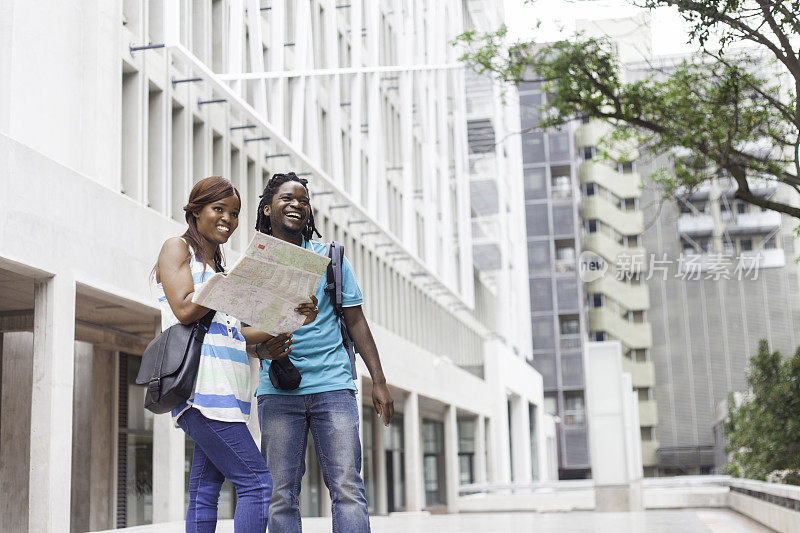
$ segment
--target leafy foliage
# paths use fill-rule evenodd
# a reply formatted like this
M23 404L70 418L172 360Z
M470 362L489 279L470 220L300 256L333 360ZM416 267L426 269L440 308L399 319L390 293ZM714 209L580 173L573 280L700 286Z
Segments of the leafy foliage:
M731 461L726 467L728 473L740 477L763 480L773 471L787 469L800 470L800 347L793 356L783 361L778 351L770 353L767 341L761 340L757 354L751 358L747 379L751 391L737 402L732 393L728 400L728 419L723 427L730 444L726 449L731 455Z
M692 35L703 47L713 35L723 46L715 52L704 48L676 65L653 66L650 76L627 82L610 40L586 37L540 45L534 41L508 43L506 27L487 35L468 30L453 44L465 47L461 59L479 73L488 73L507 83L542 82L549 96L539 126L552 127L580 117L604 120L615 126L614 136L635 141L653 152L671 154L675 172L658 172L654 177L669 197L680 189L691 189L719 175L728 174L737 185L736 197L746 202L800 218L800 209L790 203L766 198L752 192L754 180L783 183L800 192L800 108L797 97L800 80L800 50L791 48L800 38L800 20L797 16L800 0L630 0L633 4L648 8L676 6L692 28ZM731 44L749 43L747 48L732 49Z

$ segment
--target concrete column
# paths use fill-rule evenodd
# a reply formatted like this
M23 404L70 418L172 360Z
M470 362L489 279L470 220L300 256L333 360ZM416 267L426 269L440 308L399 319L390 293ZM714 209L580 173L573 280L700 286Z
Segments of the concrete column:
M408 393L404 402L403 423L404 434L406 510L410 512L422 511L424 504L424 488L420 429L419 400L418 393L413 391Z
M170 412L153 416L153 523L167 522L185 519L184 504L186 447L185 434L181 429L175 428ZM252 424L255 417L257 425L257 414L253 410L256 404L253 400L251 404L251 416L248 426L252 435L253 431ZM154 330L157 335L161 330L160 317L155 319ZM251 359L251 380L257 370L257 366ZM256 441L260 446L260 437Z
M388 514L388 499L385 440L388 438L387 429L379 419L375 419L373 425L374 466L375 492L376 501L375 506L376 515L384 515Z
M638 511L643 509L641 490L641 472L633 472L631 468L637 465L636 459L631 457L631 447L641 447L638 427L633 428L632 403L633 398L629 375L622 373L622 354L620 341L588 342L584 353L584 364L586 380L586 405L588 417L590 452L591 457L604 459L593 463L592 473L595 481L596 511Z
M72 419L74 362L75 300L75 281L67 274L60 274L51 278L36 280L34 287L34 333L32 374L29 490L28 527L32 533L69 530L70 518Z
M92 395L92 368L93 348L91 344L83 342L75 342L75 351L73 406L73 425L71 497L71 532L83 532L89 529L90 498L91 482L91 456L92 426L91 422L93 415L94 399Z
M32 381L33 351L33 334L29 332L0 334L0 351L2 351L2 394L0 414L0 495L0 522L7 531L28 532L29 467L30 463L29 447L31 432L30 406Z
M475 432L474 436L475 440L474 473L474 482L479 484L487 482L486 440L486 418L482 415L477 415L475 423Z
M513 481L516 483L525 483L531 481L531 456L528 403L526 399L518 396L511 401L511 415L514 419L511 423L511 452L513 455Z
M550 466L548 462L548 450L546 424L546 414L542 405L535 406L536 424L536 432L535 437L537 440L537 449L538 457L532 459L538 461L539 481L555 481L558 477L551 479L550 473Z
M173 426L172 418L168 413L153 416L153 523L158 523L181 520L184 518L184 488L185 466L185 435L183 431Z
M92 382L92 393L93 403L91 425L91 459L89 513L89 532L110 529L115 526L112 515L114 492L112 481L112 473L117 470L114 461L114 450L117 444L117 429L114 423L114 385L118 378L114 371L113 358L116 352L95 349L93 355Z
M445 466L446 500L447 509L448 513L458 513L458 507L459 468L458 457L457 408L453 405L448 405L445 410L444 433L444 456Z
M498 483L498 454L495 434L496 432L496 422L492 417L486 420L486 431L487 435L486 442L487 449L486 460L486 478L488 483Z

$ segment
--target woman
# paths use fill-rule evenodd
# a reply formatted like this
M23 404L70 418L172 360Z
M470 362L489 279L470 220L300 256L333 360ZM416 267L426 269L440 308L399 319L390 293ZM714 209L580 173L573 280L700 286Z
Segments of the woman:
M267 527L272 486L271 475L246 425L250 414L251 383L249 362L245 350L246 342L257 343L271 337L253 327L243 327L237 319L217 311L203 341L194 392L186 402L172 411L174 422L195 442L189 484L190 499L186 521L186 532L213 532L216 528L218 496L224 479L229 479L236 488L238 498L234 519L235 532L265 532ZM241 204L239 192L228 179L218 176L211 176L200 181L193 187L184 210L188 228L181 237L170 238L163 244L155 270L162 316L162 330L177 323L190 324L201 319L210 310L192 302L193 293L216 271L221 271L223 262L221 247L237 228ZM296 310L310 321L316 317L313 304L303 304Z

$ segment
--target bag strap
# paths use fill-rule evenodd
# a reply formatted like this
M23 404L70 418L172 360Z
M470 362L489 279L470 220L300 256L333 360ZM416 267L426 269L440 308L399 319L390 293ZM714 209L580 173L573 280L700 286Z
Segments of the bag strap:
M326 282L325 291L331 300L334 309L334 313L338 320L343 341L343 345L348 354L350 361L352 378L356 381L357 375L355 361L355 344L350 335L344 319L342 297L342 272L344 256L344 246L335 241L330 243L328 250L328 255L330 261L326 270Z
M327 283L325 289L331 299L334 308L334 312L338 319L343 319L342 292L342 266L344 254L344 247L339 243L335 241L329 244L328 253L330 260L326 272L326 279Z

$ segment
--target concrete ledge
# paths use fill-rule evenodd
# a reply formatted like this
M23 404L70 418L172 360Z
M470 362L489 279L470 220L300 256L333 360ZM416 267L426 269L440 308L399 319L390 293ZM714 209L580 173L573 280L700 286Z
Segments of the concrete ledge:
M729 492L727 500L729 508L751 518L756 521L780 533L800 533L800 512L796 511L743 494L736 492Z
M527 493L503 493L477 494L459 497L457 505L459 512L465 513L476 512L518 512L522 511L535 512L562 512L582 510L593 510L595 506L595 491L591 488L571 491L557 491L543 490Z
M698 486L696 487L661 487L644 489L644 504L646 509L671 509L694 508L723 508L727 506L727 498L729 491L728 487L718 486Z

